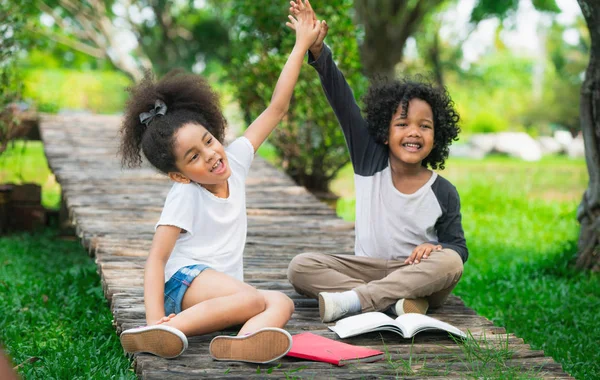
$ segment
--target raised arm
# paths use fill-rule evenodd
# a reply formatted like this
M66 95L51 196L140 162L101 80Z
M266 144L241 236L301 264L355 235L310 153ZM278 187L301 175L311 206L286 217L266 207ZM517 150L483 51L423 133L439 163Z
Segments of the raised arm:
M291 97L299 75L304 56L317 37L321 27L321 22L313 22L312 16L304 5L303 0L299 0L299 12L294 16L289 16L290 21L286 24L291 25L296 32L296 43L280 75L276 85L269 105L253 123L249 126L244 135L252 144L256 151L288 111Z
M371 175L387 166L387 147L376 142L367 130L367 125L352 91L345 78L333 60L331 50L323 41L328 31L328 24L324 20L321 32L309 50L309 58L308 63L315 68L319 75L322 87L329 102L339 122L345 136L355 173L362 175ZM298 10L297 2L291 1L290 13L295 14ZM314 19L317 19L308 0L306 4Z

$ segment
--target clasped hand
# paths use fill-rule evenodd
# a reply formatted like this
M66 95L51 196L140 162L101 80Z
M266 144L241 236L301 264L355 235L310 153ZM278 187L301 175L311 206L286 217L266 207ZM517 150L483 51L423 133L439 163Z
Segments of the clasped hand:
M322 26L322 22L315 19L313 10L308 6L308 2L303 0L299 0L296 2L297 6L296 11L291 15L287 15L290 21L286 23L287 26L296 31L296 44L299 44L304 50L308 50L314 43L321 32Z

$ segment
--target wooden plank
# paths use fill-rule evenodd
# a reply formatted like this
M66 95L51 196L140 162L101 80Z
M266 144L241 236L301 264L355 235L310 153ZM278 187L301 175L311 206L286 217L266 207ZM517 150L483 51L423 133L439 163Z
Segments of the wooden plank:
M50 166L62 187L68 212L76 226L76 232L86 249L96 262L106 297L110 303L116 332L144 324L143 271L154 228L170 186L169 181L145 163L141 169L121 169L117 156L119 116L43 116L41 129L45 152ZM287 264L297 254L308 251L343 254L352 254L354 242L354 224L337 219L334 211L319 201L305 189L296 185L288 176L257 157L247 179L248 234L244 260L246 281L259 288L282 291L294 300L296 311L286 328L293 334L308 331L333 339L340 339L324 324L319 322L317 301L297 294L286 278ZM484 363L466 361L463 349L443 333L421 333L413 340L403 339L392 333L370 333L342 341L383 350L390 354L387 361L336 367L328 364L285 358L271 365L262 366L259 374L256 365L213 361L208 354L208 344L213 337L221 333L232 334L236 329L227 330L189 339L190 347L180 358L167 360L144 354L135 356L136 374L145 379L183 379L203 377L235 379L296 376L304 378L367 379L396 377L409 378L440 377L451 379L482 376L476 368ZM483 348L501 349L511 352L505 365L515 371L539 378L570 378L558 364L538 350L533 350L519 338L479 316L457 297L451 296L445 305L432 312L432 316L470 332ZM410 360L413 366L408 369L398 364Z

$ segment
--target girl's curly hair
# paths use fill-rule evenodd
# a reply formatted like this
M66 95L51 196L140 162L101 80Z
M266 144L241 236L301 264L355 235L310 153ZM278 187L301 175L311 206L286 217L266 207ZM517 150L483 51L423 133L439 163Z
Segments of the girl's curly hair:
M430 105L433 113L434 131L434 146L431 152L422 162L422 166L434 169L445 169L444 163L449 153L449 146L453 141L457 140L457 136L460 131L458 124L460 118L446 89L437 87L419 75L413 79L407 78L388 81L379 79L371 86L363 98L366 119L369 131L379 143L384 143L388 140L390 123L395 112L401 103L404 114L408 112L409 101L415 98L421 99Z
M140 150L151 164L161 172L166 173L177 170L173 151L174 137L178 129L188 123L202 124L218 141L223 142L225 130L227 124L221 110L218 96L211 88L205 79L197 75L187 73L181 70L175 70L170 72L157 82L149 71L140 83L128 88L130 97L127 103L121 128L121 142L119 153L122 158L122 166L135 167L141 165L142 159ZM157 115L146 125L140 121L140 114L152 110L155 106L156 100L160 100L166 104L167 110L164 115Z

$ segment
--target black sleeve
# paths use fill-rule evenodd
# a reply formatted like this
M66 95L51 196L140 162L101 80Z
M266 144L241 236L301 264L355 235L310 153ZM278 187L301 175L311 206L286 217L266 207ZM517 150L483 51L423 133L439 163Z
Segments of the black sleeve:
M344 134L355 173L364 176L370 176L388 166L388 151L387 146L377 143L368 131L366 122L362 115L353 93L345 78L333 60L331 50L325 45L319 57L315 60L313 55L309 52L308 63L316 69L320 77L322 87L329 102L339 122Z
M459 195L456 189L450 182L439 176L431 187L442 209L442 215L437 221L435 226L438 238L438 243L444 248L448 248L456 251L460 256L463 262L466 262L468 258L468 251L461 222L460 201Z

